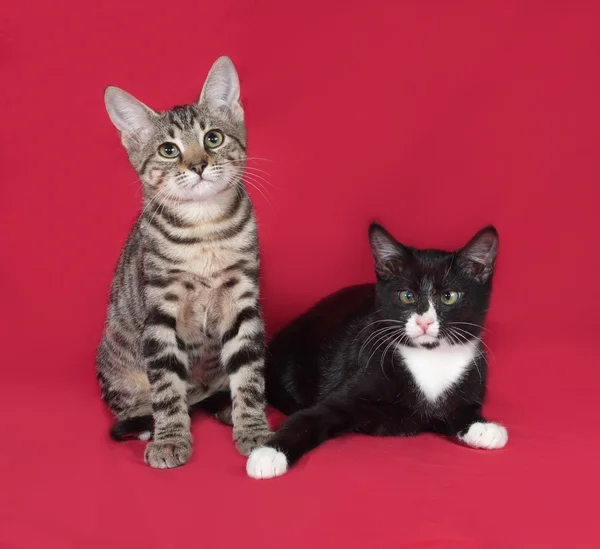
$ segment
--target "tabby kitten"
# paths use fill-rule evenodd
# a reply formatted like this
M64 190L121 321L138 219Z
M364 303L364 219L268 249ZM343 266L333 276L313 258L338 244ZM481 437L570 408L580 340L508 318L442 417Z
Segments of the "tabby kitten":
M113 280L104 332L97 356L97 375L104 400L120 421L111 432L116 439L132 431L152 429L138 434L141 439L155 438L146 446L145 462L155 468L172 468L188 462L193 448L188 407L224 391L231 392L233 435L239 451L246 455L270 435L265 413L264 380L264 329L259 302L259 254L255 215L242 181L246 159L246 134L237 73L231 60L223 56L214 63L197 103L157 113L116 87L109 87L105 94L106 108L143 186L144 207L122 251Z
M266 375L267 399L289 417L267 445L253 451L247 463L248 475L255 478L268 478L281 475L304 454L328 439L351 432L383 436L387 435L406 436L426 431L452 436L472 447L492 449L504 447L508 438L506 428L483 419L482 408L485 393L487 365L481 335L489 303L498 245L497 231L492 227L483 228L464 248L457 251L420 250L401 245L378 224L370 227L370 242L375 261L377 283L348 287L324 299L281 331L270 344Z

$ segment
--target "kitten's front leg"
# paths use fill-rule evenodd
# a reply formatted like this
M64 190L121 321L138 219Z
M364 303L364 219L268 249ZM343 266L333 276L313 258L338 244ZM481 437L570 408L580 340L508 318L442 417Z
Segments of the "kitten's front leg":
M263 444L272 435L267 422L264 377L264 366L265 344L264 326L260 313L260 306L256 303L240 309L221 337L221 361L229 375L232 404L233 435L238 451L243 455L248 455L255 448Z
M192 440L190 430L186 383L189 371L188 356L178 343L176 332L176 317L172 311L166 312L157 305L151 307L145 325L143 337L143 356L151 387L153 414L155 426L153 442L148 443L145 453L145 462L155 468L172 468L185 464L190 458L192 451Z
M506 428L501 425L487 421L482 417L480 404L462 408L456 411L440 425L435 428L436 431L455 437L462 442L474 448L487 449L499 449L504 447L508 441L508 434Z
M304 455L327 440L355 430L359 430L361 423L372 422L374 418L373 407L369 404L352 399L340 400L330 395L327 399L313 406L301 410L289 416L283 424L266 445L253 451L247 463L247 474L251 477L259 479L266 479L282 475Z

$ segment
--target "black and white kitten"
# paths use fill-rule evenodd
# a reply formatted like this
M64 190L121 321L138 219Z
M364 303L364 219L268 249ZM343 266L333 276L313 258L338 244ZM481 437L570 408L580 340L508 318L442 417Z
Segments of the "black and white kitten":
M486 387L487 362L481 336L492 289L492 277L498 249L498 234L494 227L483 228L464 248L457 251L421 250L402 245L380 226L373 223L369 232L378 283L348 287L328 296L277 334L270 345L266 379L267 399L289 417L267 445L254 450L247 461L247 475L256 478L269 478L283 474L303 455L328 439L351 432L382 436L408 436L427 431L454 437L473 448L501 449L508 441L506 428L483 419L482 408Z

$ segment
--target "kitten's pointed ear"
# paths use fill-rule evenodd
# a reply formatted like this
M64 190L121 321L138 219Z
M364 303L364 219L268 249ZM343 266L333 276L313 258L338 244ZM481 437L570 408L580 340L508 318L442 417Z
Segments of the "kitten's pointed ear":
M458 256L460 265L468 275L481 282L487 282L491 277L494 270L499 244L499 239L497 230L492 226L488 226L477 233L466 246L459 251Z
M218 110L230 115L234 120L243 121L244 114L240 99L240 85L238 75L234 65L230 58L226 56L221 56L213 65L208 75L198 102L198 104L203 104L212 110Z
M399 274L403 268L403 264L406 258L406 249L392 237L383 227L376 223L372 223L369 228L369 236L371 248L375 262L375 270L379 279L387 280L393 276Z
M157 114L151 109L126 92L114 86L109 86L105 91L105 103L108 114L111 120L121 135L123 143L127 146L127 142L144 136L153 131L155 121Z

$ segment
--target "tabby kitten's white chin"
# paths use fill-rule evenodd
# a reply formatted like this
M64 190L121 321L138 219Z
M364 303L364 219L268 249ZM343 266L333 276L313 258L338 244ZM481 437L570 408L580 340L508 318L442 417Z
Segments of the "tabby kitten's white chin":
M204 202L213 198L230 188L225 184L217 183L207 180L203 180L190 189L178 189L172 193L173 201L176 202Z

